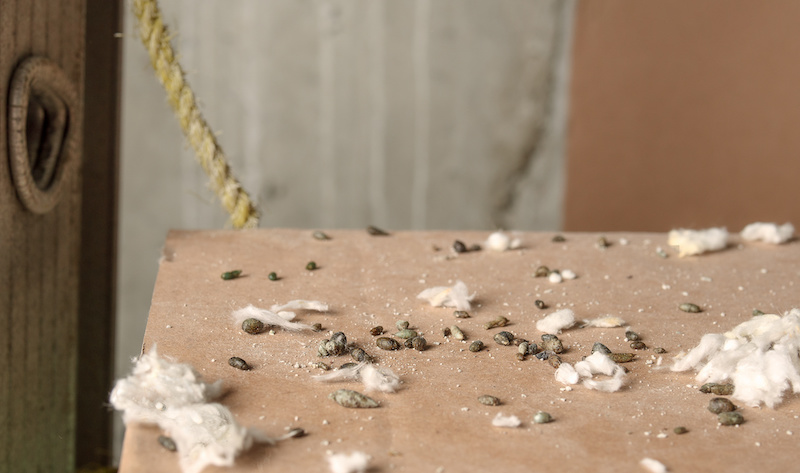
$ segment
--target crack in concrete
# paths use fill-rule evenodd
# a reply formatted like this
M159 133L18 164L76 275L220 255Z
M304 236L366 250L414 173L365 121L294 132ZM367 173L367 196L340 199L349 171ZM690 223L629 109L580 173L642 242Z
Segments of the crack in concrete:
M519 201L524 183L530 180L535 163L544 159L544 154L551 151L553 140L561 142L559 159L563 164L563 157L566 123L569 65L575 6L577 0L569 0L555 4L557 10L554 15L557 25L554 31L547 63L548 76L544 96L545 107L541 115L535 115L525 127L528 131L528 137L520 148L519 154L507 171L498 178L494 191L493 205L491 217L494 225L498 228L511 228L512 215L524 202ZM563 196L558 206L563 208Z

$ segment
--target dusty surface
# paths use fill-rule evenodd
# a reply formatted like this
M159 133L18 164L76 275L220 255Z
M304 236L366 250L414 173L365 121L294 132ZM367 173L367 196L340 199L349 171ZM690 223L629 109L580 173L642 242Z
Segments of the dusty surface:
M800 245L734 244L722 252L680 259L666 245L666 234L607 234L612 245L603 251L594 246L599 234L565 234L566 243L552 243L552 233L521 233L523 249L499 253L482 251L446 258L456 237L468 244L485 240L487 232L406 232L378 238L361 231L329 231L332 241L314 241L310 231L263 230L240 232L171 232L167 238L144 342L146 348L157 343L160 353L193 365L209 381L222 379L229 390L223 399L242 423L277 437L291 427L303 427L309 435L270 447L259 447L242 456L230 472L327 471L326 454L361 450L371 455L373 472L552 471L639 472L642 457L656 458L674 472L709 472L792 471L800 425L800 399L792 394L776 409L739 407L747 422L739 427L721 427L706 407L712 395L699 393L692 373L674 373L665 368L673 356L696 345L703 333L726 331L750 317L753 309L779 313L799 305ZM554 380L552 366L533 357L517 362L515 348L494 344L492 334L505 329L526 339L540 341L535 322L556 308L572 308L580 320L609 315L623 317L648 346L628 367L627 385L618 393L602 393L577 385L570 392ZM351 360L349 356L319 359L316 345L333 331L341 331L402 377L403 389L396 394L372 394L382 405L375 409L345 409L326 397L339 387L360 390L360 383L321 384L310 378L322 372L311 365L320 360L338 366ZM262 307L295 299L321 300L331 305L328 314L298 312L298 321L322 324L326 332L248 335L231 322L231 311L251 304ZM179 471L176 456L159 447L156 427L129 426L124 443L120 473ZM617 352L633 352L624 338L625 328L572 328L559 336L568 348L563 361L578 362L598 340ZM431 307L415 297L424 288L450 284L462 279L477 296L470 319L454 319L451 309ZM368 329L379 324L390 331L401 318L426 336L429 350L379 351ZM556 285L531 275L541 265L575 271L579 278ZM498 412L519 417L523 425L515 429L494 428L490 422ZM441 329L457 323L469 338L464 343L444 338ZM255 366L251 372L238 371L226 363L230 356L240 356ZM502 314L512 322L504 329L483 330L482 324ZM500 397L502 404L496 407L481 405L476 398L484 393ZM550 424L533 424L533 416L542 409L556 419ZM696 315L677 310L683 301L698 304L704 311ZM243 278L221 281L220 272L242 268ZM482 339L488 348L476 354L467 350L469 341ZM658 368L654 347L666 348L662 368ZM534 300L543 299L551 308L539 311ZM312 259L320 266L315 272L304 269ZM660 245L670 256L664 260L655 253ZM679 425L689 429L685 435L672 433ZM273 270L282 278L273 282L266 277Z

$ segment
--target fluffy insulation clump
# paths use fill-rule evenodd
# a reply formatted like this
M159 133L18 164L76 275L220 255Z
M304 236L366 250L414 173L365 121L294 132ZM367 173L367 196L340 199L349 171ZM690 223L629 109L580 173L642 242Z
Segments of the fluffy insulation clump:
M328 463L332 473L363 473L367 470L371 457L365 453L357 451L347 454L341 453L328 455Z
M702 253L724 249L727 245L728 239L728 231L724 228L712 228L703 230L677 229L669 232L668 241L668 245L677 248L680 257L702 254Z
M748 225L741 231L740 235L743 240L750 241L761 241L773 244L782 244L790 240L794 235L794 227L790 222L780 226L774 223L765 223L757 222Z
M123 419L126 423L130 421L152 423L162 416L165 409L208 402L221 394L221 381L211 384L202 381L199 374L189 365L172 362L158 356L155 345L150 351L139 358L134 367L132 374L126 378L118 380L110 396L110 401L117 410L123 411Z
M297 316L294 312L289 311L288 309L301 310L311 310L321 312L328 311L328 305L317 301L294 300L282 305L273 305L270 310L258 308L252 305L237 310L232 313L232 317L236 325L240 327L244 320L251 318L257 319L267 325L274 326L278 326L290 331L313 330L312 326L305 324L291 321Z
M387 368L379 368L372 364L365 362L361 362L354 366L315 376L313 378L318 381L327 382L334 382L356 380L360 380L364 386L366 391L379 391L387 393L393 393L397 391L400 385L400 379L394 372Z
M568 328L575 324L576 319L574 313L571 309L562 309L548 315L536 323L536 327L539 331L550 334L556 334L560 333L562 329Z
M470 302L474 299L475 294L470 295L466 285L462 281L458 281L451 287L446 286L429 288L424 290L418 294L417 298L427 300L433 307L446 307L455 308L458 310L470 310L471 306Z
M736 386L732 398L751 406L757 406L762 403L772 408L781 402L785 391L791 388L794 393L800 392L800 359L798 355L800 348L800 309L794 309L782 316L771 314L754 317L724 334L707 334L702 337L699 344L688 353L679 355L672 366L673 371L699 370L696 378L699 383L730 381Z
M221 383L206 384L191 366L172 362L158 356L154 346L150 352L141 356L137 362L131 375L117 382L109 398L115 409L122 410L124 423L135 422L156 424L174 439L180 455L180 464L184 473L198 473L209 465L232 466L236 456L255 442L272 443L272 440L257 431L240 426L226 406L208 402L221 394Z
M572 366L568 363L562 363L556 371L555 376L556 380L564 384L577 384L582 378L584 386L591 389L607 392L613 392L617 391L624 385L625 377L624 369L614 362L607 356L600 352L596 352ZM603 375L609 377L604 379L595 379L593 375Z
M487 249L500 252L512 249L516 249L520 247L521 241L518 239L513 239L504 232L498 231L491 234L486 241L484 245Z

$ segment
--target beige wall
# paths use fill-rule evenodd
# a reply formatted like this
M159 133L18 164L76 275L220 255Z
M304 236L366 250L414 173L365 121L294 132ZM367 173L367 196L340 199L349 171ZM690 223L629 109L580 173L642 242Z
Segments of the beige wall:
M262 227L355 228L373 224L391 229L559 229L564 175L562 160L568 44L573 3L554 0L318 0L161 0L167 22L177 33L174 43L205 112L242 183L257 200L262 212ZM140 347L161 246L168 228L221 228L227 219L206 187L205 178L184 141L128 18L124 40L123 116L117 373L123 376Z
M795 60L800 54L800 2L756 2L745 0L698 0L674 2L634 2L623 0L605 0L601 2L581 2L576 14L570 120L567 199L565 205L565 229L589 231L666 231L674 227L706 227L720 224L735 232L754 221L800 222L800 208L797 204L797 178L800 173L800 87L800 64Z

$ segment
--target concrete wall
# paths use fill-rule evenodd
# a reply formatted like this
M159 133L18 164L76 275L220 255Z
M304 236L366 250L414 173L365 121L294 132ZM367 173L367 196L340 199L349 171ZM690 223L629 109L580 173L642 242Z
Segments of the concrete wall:
M561 223L567 58L574 1L549 0L225 0L161 0L166 20L176 34L174 41L208 121L215 130L236 174L261 206L262 227L355 228L373 224L390 229L558 229ZM221 228L227 223L171 113L128 16L124 40L123 114L117 374L128 373L130 357L139 351L162 242L168 228Z

